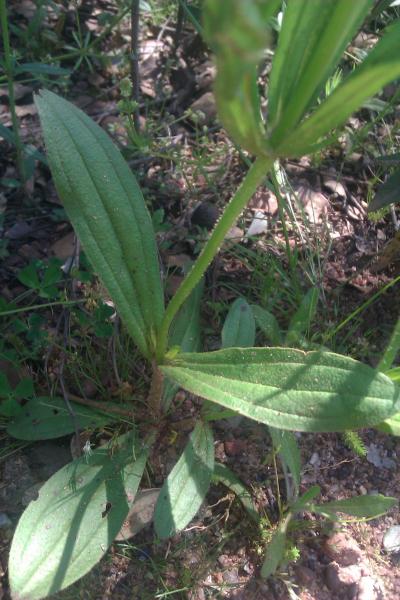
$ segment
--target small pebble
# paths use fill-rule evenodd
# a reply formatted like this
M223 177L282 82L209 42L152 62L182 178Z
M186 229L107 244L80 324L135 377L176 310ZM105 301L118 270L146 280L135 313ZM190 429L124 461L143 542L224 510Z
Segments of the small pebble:
M295 571L299 584L305 586L309 587L315 580L316 578L315 572L311 569L305 566L301 565L300 565L296 567Z
M357 600L377 600L376 586L376 582L373 578L369 576L365 576L360 579L358 586L358 591Z
M245 443L241 440L232 440L230 441L225 441L224 444L224 449L227 456L233 457L238 455L242 453L244 449Z
M362 559L362 553L361 549L355 540L342 532L337 532L327 539L324 546L325 553L333 560L343 567L356 564Z
M237 568L233 568L228 570L224 571L223 576L223 580L227 583L231 584L235 584L239 582L239 577L238 570Z
M221 567L227 567L230 563L231 562L228 555L223 554L219 556L217 560Z
M12 523L7 514L3 512L0 512L0 529L7 529L12 527Z
M382 461L379 450L375 444L370 444L370 445L368 449L366 458L368 462L369 462L375 466L375 467L380 468L382 467Z
M326 583L329 589L334 592L343 594L347 588L354 586L360 581L361 575L361 571L359 565L351 565L344 567L339 566L336 562L332 562L327 567L325 575Z
M207 202L203 202L196 207L193 212L191 216L191 221L192 225L196 225L203 228L210 230L214 227L219 215L219 211L217 207L212 204Z
M389 469L393 470L396 469L397 466L396 461L390 458L385 457L384 459L383 457L382 463L383 467Z
M385 551L389 553L396 553L400 552L400 525L396 525L389 528L386 532L383 539L383 546Z

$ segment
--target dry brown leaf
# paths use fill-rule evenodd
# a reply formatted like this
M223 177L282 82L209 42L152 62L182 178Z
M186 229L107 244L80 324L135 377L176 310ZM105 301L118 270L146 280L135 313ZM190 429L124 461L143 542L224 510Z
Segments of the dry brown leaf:
M167 267L171 268L172 267L177 267L182 268L189 264L191 260L191 259L189 255L185 254L179 254L175 255L168 255L167 259L166 260Z
M377 261L371 265L370 270L373 274L383 270L389 266L393 263L399 260L400 256L400 231L395 234L395 237L388 242L385 246L382 251L379 255Z
M32 103L32 104L16 106L15 111L18 117L21 118L27 116L32 116L37 114L37 110L35 104Z
M51 246L51 251L53 255L62 260L65 260L69 258L74 255L75 249L75 236L74 232L71 232L66 235L58 240Z
M324 179L323 184L331 193L343 199L346 199L346 191L342 183L334 179L328 178L329 179Z
M200 123L209 125L213 122L217 115L217 111L216 104L214 96L212 92L207 92L196 100L190 105L190 110L194 112L197 116Z
M153 489L142 490L137 493L133 504L116 538L117 541L122 541L130 539L148 525L150 524L153 518L155 506L161 489L155 488Z
M307 183L300 183L295 189L299 201L302 205L307 216L311 223L317 223L326 218L329 204L327 197L322 192L313 190Z
M273 215L278 212L278 202L276 196L270 191L264 188L260 188L252 197L249 203L249 208L256 211L260 210Z
M28 86L18 83L14 83L14 97L16 101L20 100L22 98L27 95L32 93L33 89L32 87ZM6 87L2 87L4 88L0 88L0 97L7 97L8 99L8 88Z

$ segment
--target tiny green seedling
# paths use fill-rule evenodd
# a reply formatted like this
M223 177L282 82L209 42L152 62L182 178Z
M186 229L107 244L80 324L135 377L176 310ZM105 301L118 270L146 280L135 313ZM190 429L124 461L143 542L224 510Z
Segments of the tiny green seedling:
M256 158L208 239L194 265L166 307L153 226L140 189L127 164L104 131L74 105L46 90L36 98L54 183L88 258L108 291L129 334L152 369L152 381L147 401L151 424L144 440L133 430L113 441L112 448L98 447L58 471L40 490L38 499L28 506L17 526L10 553L9 572L13 598L38 599L57 592L83 576L101 559L115 538L133 504L151 448L156 449L173 387L178 386L206 400L181 457L165 481L155 508L154 524L156 533L162 539L183 530L198 511L219 468L214 459L212 419L238 414L268 426L291 483L292 506L278 525L268 549L261 575L272 575L285 553L287 529L293 512L303 509L298 498L300 463L293 431L334 432L377 426L400 412L400 391L397 384L381 372L348 357L324 351L305 352L288 347L249 348L250 337L235 319L251 319L242 302L224 331L222 349L215 352L198 352L199 285L231 226L279 159L303 156L328 146L335 138L334 132L365 100L400 75L400 21L391 25L361 65L338 83L327 98L317 102L346 47L372 6L374 0L287 0L268 84L268 109L265 117L257 84L258 68L268 44L269 24L282 4L279 0L206 0L204 6L204 33L215 54L218 72L215 91L221 121L236 143ZM303 321L314 310L315 300L311 295L303 316L293 323L285 343L298 342ZM258 311L254 314L278 347L282 342L281 333L269 316ZM361 508L357 498L357 515L369 515L378 501L368 497ZM353 513L354 505L336 502L335 507L325 505L324 512L341 511ZM379 499L379 508L386 510L395 501ZM93 420L101 423L102 415L94 415ZM310 509L320 513L322 508L313 505Z

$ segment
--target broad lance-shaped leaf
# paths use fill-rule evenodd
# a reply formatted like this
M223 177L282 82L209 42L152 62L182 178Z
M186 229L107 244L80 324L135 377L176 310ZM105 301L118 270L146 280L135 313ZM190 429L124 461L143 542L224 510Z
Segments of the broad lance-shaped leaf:
M288 470L292 477L296 495L298 494L300 485L301 475L301 460L300 451L295 436L292 432L274 428L275 427L269 427L269 431L276 451L277 451L284 466Z
M76 427L79 429L94 429L103 426L117 418L97 412L85 406L71 403L74 416L72 419L64 400L60 398L39 397L29 401L22 407L22 411L14 420L10 422L7 428L7 433L15 438L25 440L39 440L50 439L64 436L75 431Z
M223 350L208 353L179 355L168 364L161 366L161 370L185 389L255 420L280 429L329 432L361 428L376 425L400 410L400 390L389 378L364 364L347 357L327 352L304 352L297 350L281 348L245 348Z
M263 578L267 578L275 573L284 557L286 546L286 540L287 536L286 534L288 525L292 517L290 513L281 521L276 529L273 533L271 540L266 548L266 553L264 562L261 569L261 575Z
M285 345L290 346L297 344L302 334L306 333L310 329L312 321L315 315L317 307L319 295L319 289L316 287L310 289L304 296L298 309L291 319L285 341Z
M194 289L182 307L173 321L169 336L169 343L170 347L179 346L182 352L197 352L201 350L201 332L200 315L201 303L204 287L204 280L202 280ZM177 384L166 379L164 383L163 402L164 408L167 410L179 388Z
M398 499L393 497L387 497L379 494L377 495L369 495L357 496L347 499L337 500L320 505L309 504L308 509L309 511L322 514L334 520L337 520L337 513L343 513L360 518L375 518L383 514L398 504Z
M241 347L250 347L254 346L255 340L255 320L251 308L245 299L239 298L231 305L222 330L222 348ZM213 420L225 418L231 416L235 417L235 413L231 411L227 411L218 406L210 402L205 402L202 408L202 415L205 420Z
M254 316L250 307L246 300L242 298L238 298L231 305L222 330L222 348L237 347L250 347L254 345L255 341L255 323Z
M208 424L199 421L196 425L185 448L183 453L167 478L160 492L155 511L154 518L155 530L160 538L166 538L183 529L197 513L208 491L213 473L214 467L214 448L212 431Z
M35 100L39 111L49 162L56 187L71 221L94 268L110 293L129 332L144 355L150 357L164 311L163 297L155 238L149 214L139 187L127 164L106 133L85 114L67 101L48 91L43 91Z
M272 344L277 346L282 344L282 334L278 323L276 319L273 314L268 311L257 305L253 305L251 306L257 327L262 331L265 336Z
M54 474L40 489L38 499L30 503L20 519L13 539L9 560L9 579L13 597L22 600L38 600L65 588L84 575L101 559L118 533L134 500L145 466L149 449L138 450L135 454L133 436L129 434L120 438L107 448L95 449L90 457L77 459Z

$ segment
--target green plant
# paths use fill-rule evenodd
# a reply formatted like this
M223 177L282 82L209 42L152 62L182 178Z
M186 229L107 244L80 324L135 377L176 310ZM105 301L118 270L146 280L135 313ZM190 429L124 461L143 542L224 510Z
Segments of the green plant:
M18 119L16 113L14 90L13 71L13 62L10 45L8 24L6 0L0 0L0 18L3 41L4 57L4 68L7 79L9 99L9 104L13 128L12 137L16 150L16 158L17 166L22 182L25 182L26 178L24 156L24 149L19 132Z
M380 185L375 196L370 203L368 208L369 212L377 211L390 205L400 200L400 170L397 170L392 173L382 185ZM379 157L376 161L386 166L400 166L400 153L392 154Z
M336 136L332 134L363 101L400 74L400 21L393 24L358 69L342 80L324 101L317 101L351 37L356 33L373 0L359 0L355 5L347 0L288 0L269 79L267 118L263 119L257 85L257 67L268 42L268 24L281 4L278 0L208 0L205 4L204 24L206 36L215 52L218 71L216 95L221 120L236 143L256 157L193 266L169 304L165 307L154 233L150 216L135 178L107 135L80 110L47 90L36 98L55 185L88 257L109 292L130 335L153 370L147 401L148 414L141 433L135 429L118 436L60 470L40 489L39 498L28 506L18 525L11 548L9 568L11 588L15 598L42 598L63 588L85 574L103 556L117 534L134 500L150 451L155 451L167 420L164 381L173 383L206 400L181 457L163 484L156 506L154 522L157 535L163 539L183 529L197 512L218 469L214 460L212 420L239 414L267 425L287 476L289 505L272 538L261 574L268 576L279 566L286 547L286 534L293 514L306 508L329 515L338 512L367 516L379 514L396 502L390 498L358 498L321 507L311 504L314 492L297 499L301 464L293 430L312 432L344 431L378 425L400 412L400 390L389 377L348 357L322 351L305 352L285 347L254 348L239 320L252 318L244 301L237 302L224 330L222 351L198 353L198 286L228 231L277 159L308 154L329 145ZM287 342L298 341L315 308L316 294L310 293L290 329ZM277 343L281 332L260 313Z
M320 486L313 486L300 497L289 503L278 525L273 532L268 544L265 559L261 571L262 577L267 577L273 574L279 565L286 560L294 560L286 550L290 549L288 534L296 527L296 523L301 517L296 518L296 514L306 511L320 515L334 522L340 520L339 514L344 513L359 519L371 519L380 516L397 504L397 500L382 495L370 496L358 496L347 499L336 500L318 505L313 501L320 493Z

